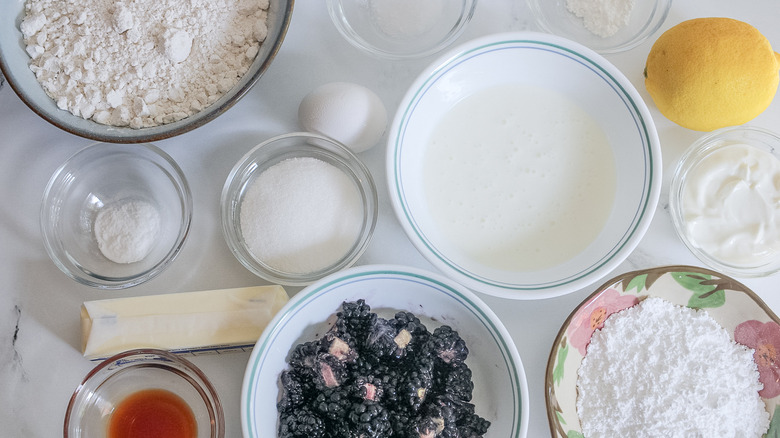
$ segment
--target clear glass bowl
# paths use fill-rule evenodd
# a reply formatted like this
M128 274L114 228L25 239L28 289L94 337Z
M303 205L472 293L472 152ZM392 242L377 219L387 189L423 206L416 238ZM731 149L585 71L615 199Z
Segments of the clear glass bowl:
M230 250L242 265L255 274L274 283L293 286L307 285L327 275L351 266L363 254L371 239L377 221L378 207L376 187L370 172L358 157L341 144L325 136L301 132L282 135L270 139L258 145L248 152L232 169L223 188L221 199L223 233ZM248 188L260 174L269 168L287 159L301 157L313 157L334 166L344 172L356 187L361 199L363 214L358 237L349 250L339 256L336 261L321 269L309 272L286 272L271 266L263 260L256 257L249 248L244 238L240 220L242 203Z
M197 425L197 438L223 438L225 433L225 422L222 405L215 389L204 374L193 364L185 359L162 350L150 349L138 349L121 353L107 359L91 371L87 375L74 392L68 404L64 424L64 438L90 437L94 438L107 436L107 431L111 416L118 404L131 394L148 389L159 389L168 391L180 397L191 409Z
M347 41L356 47L374 56L392 59L417 58L433 54L443 49L455 40L463 31L473 16L478 0L327 0L328 12L337 29Z
M635 0L628 24L609 37L598 36L586 28L582 18L577 17L567 9L566 0L526 0L540 29L578 42L602 54L622 52L634 48L658 31L668 15L672 4L672 0Z
M678 162L673 173L670 188L670 212L676 233L689 250L699 259L713 269L730 275L742 277L758 277L768 275L780 271L780 252L762 259L761 263L740 264L730 261L709 252L692 236L688 228L688 221L685 214L685 200L684 193L686 186L695 171L707 157L727 146L745 144L770 153L780 160L780 135L762 128L747 126L737 126L717 130L703 136L696 141L687 149Z
M158 275L174 260L181 250L189 231L192 218L192 196L186 179L181 169L168 154L151 144L126 144L96 143L81 150L68 159L54 172L44 192L40 220L43 240L47 253L58 268L77 282L101 289L122 289L140 284ZM160 217L160 228L149 254L141 260L133 263L117 263L106 258L99 248L94 229L95 220L100 210L108 205L129 200L145 202L155 207Z

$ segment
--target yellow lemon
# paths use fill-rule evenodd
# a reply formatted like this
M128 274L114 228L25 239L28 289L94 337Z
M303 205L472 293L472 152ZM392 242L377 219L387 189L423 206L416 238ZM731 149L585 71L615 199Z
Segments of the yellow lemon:
M741 21L728 18L707 17L689 20L681 23L664 32L654 44L648 56L645 71L645 86L661 113L674 122L689 129L705 131L746 123L762 113L770 104L778 87L780 63L780 54L774 52L768 40L754 27Z

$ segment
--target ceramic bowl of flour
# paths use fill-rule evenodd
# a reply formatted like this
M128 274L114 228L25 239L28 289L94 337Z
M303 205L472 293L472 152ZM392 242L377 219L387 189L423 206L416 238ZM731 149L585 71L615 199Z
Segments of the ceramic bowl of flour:
M112 1L98 8L92 1L80 0L66 4L46 0L0 1L4 12L0 17L0 68L8 83L30 109L55 126L74 134L99 141L121 143L149 142L172 137L202 126L222 114L249 91L271 64L283 41L292 15L294 0L269 0L267 10L262 9L263 1L247 2L250 12L238 10L236 2L201 0L186 4L174 0L127 2L115 7ZM33 4L31 14L25 14L25 3ZM46 20L47 16L62 16L57 20ZM188 23L185 29L179 23Z
M672 4L672 0L563 0L559 1L539 0L526 0L540 30L562 36L580 43L600 53L617 53L636 47L658 31L668 15Z
M156 276L169 266L181 251L189 232L192 218L192 196L186 179L181 169L170 156L152 144L118 144L96 143L81 150L64 162L53 174L45 189L40 215L41 230L46 251L56 266L68 276L80 283L100 289L122 289L140 284Z
M760 425L776 431L780 424L780 383L777 379L780 347L780 319L754 292L734 279L715 271L693 266L665 266L622 274L607 281L575 308L563 324L552 345L546 368L545 381L546 410L552 436L556 438L583 436L583 423L593 416L584 400L580 411L577 400L586 393L589 398L599 394L579 379L591 382L606 378L601 406L621 416L620 420L606 420L604 424L613 428L606 436L637 436L643 434L627 432L632 427L653 436L761 436L767 430L755 431ZM654 321L637 312L639 305L652 298L661 300L677 308L671 317ZM614 362L613 373L593 373L583 366L584 359L593 353L591 364L598 363L606 370ZM641 319L644 327L655 328L628 330L628 326L613 325L616 318ZM613 347L625 348L625 354L602 355L605 336L612 336ZM689 317L695 308L705 312L710 328L702 331L702 320ZM650 376L656 383L639 390L637 383ZM735 434L733 428L743 420L747 421ZM745 372L723 372L730 367L741 369ZM675 406L676 413L665 412L666 406ZM663 420L648 420L667 413ZM669 343L660 352L657 346Z
M644 235L656 210L661 184L661 149L651 115L636 89L618 69L592 50L562 37L534 32L515 32L477 38L445 54L424 70L407 91L389 128L386 167L391 202L404 231L423 256L448 276L479 292L512 299L544 299L577 291L599 280L625 260Z

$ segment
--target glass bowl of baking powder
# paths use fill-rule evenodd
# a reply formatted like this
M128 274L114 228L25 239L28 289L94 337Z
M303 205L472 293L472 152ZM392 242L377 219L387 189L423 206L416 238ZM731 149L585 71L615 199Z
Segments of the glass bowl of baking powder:
M602 54L622 52L633 48L644 42L659 29L667 17L672 5L672 0L563 0L559 1L539 0L527 0L529 6L540 30L558 35L578 42Z
M95 143L74 154L55 171L44 192L40 217L41 230L46 251L56 266L68 276L80 283L101 289L122 289L140 284L160 274L178 255L189 232L192 216L192 197L188 183L181 169L169 155L152 144L121 144Z
M372 237L378 214L377 192L372 176L360 159L342 144L325 136L307 133L289 133L272 138L254 147L234 166L223 187L221 202L223 234L231 251L241 264L255 274L274 283L293 286L307 285L328 275L353 265L366 249Z

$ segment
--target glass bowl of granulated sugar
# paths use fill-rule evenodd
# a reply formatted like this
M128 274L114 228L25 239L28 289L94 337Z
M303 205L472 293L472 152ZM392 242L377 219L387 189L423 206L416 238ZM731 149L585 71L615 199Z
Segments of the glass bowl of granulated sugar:
M222 191L221 202L223 234L231 251L241 264L255 274L274 283L293 286L307 285L328 275L353 265L369 245L376 224L378 211L376 186L368 169L346 146L322 135L303 133L291 133L272 138L258 145L245 154L230 172Z
M291 18L294 0L250 0L239 2L228 0L137 0L130 2L31 0L22 1L0 0L0 69L11 87L28 106L45 120L70 133L102 142L125 143L149 142L172 137L202 126L222 114L250 90L272 62L282 43Z
M68 276L80 283L101 289L122 289L140 284L158 275L177 257L189 232L192 216L192 195L182 170L168 154L151 144L123 144L95 143L79 151L63 163L53 174L44 192L40 221L45 249L55 265Z
M672 0L564 0L560 1L538 0L526 0L540 30L558 35L578 42L602 54L622 52L636 47L658 31L665 20L671 7Z

